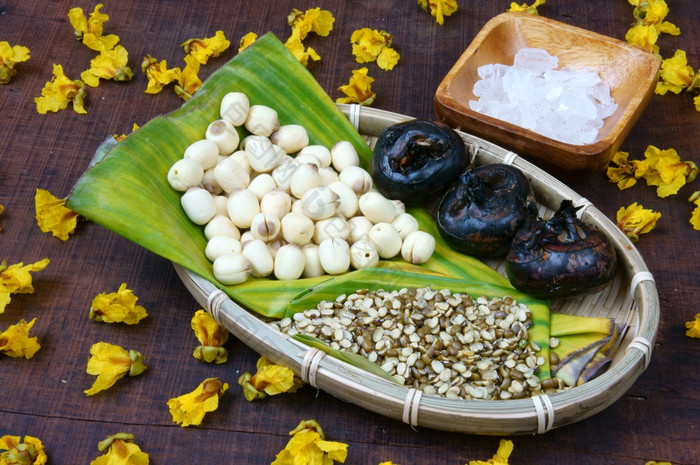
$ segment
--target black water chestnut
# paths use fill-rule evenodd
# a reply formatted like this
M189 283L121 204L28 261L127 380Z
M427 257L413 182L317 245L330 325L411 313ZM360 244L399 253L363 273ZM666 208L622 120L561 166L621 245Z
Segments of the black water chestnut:
M443 123L420 120L413 120L387 127L380 136L375 146L371 162L371 175L378 190L387 198L401 200L407 205L425 204L432 199L438 199L455 179L466 170L469 161L462 138L452 129Z
M524 227L516 234L506 261L506 273L513 286L534 296L543 298L566 297L598 291L614 277L617 261L616 251L610 240L599 229L580 220L576 215L576 209L570 200L563 200L558 209L550 219L534 221Z
M436 220L439 232L446 243L458 251L479 257L494 257L507 255L511 241L519 229L530 219L537 219L537 214L532 187L521 171L507 164L494 163L473 168L461 175L446 192L438 208Z

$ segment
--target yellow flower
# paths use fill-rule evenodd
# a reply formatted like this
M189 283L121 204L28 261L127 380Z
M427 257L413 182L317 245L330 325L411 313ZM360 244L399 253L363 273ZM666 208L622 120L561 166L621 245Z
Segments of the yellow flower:
M357 103L364 106L368 106L372 104L376 97L376 95L371 89L371 83L375 80L367 75L368 69L364 67L357 70L353 70L352 75L350 79L349 84L341 86L338 89L348 96L346 97L336 99L336 103Z
M343 463L347 456L347 451L348 445L340 442L330 441L326 441L323 431L315 420L307 420L300 423L295 429L290 432L291 437L284 449L277 454L276 458L271 465L331 465L336 461Z
M62 66L53 64L53 76L52 80L46 83L43 88L41 97L35 97L34 100L36 104L38 113L45 114L49 111L54 112L67 108L68 103L72 102L74 111L80 114L86 114L84 107L85 90L84 83L80 80L72 80L64 74Z
M4 313L5 308L11 301L10 295L14 293L34 293L31 272L40 271L46 268L49 263L49 259L43 259L43 260L24 266L23 261L7 267L6 259L0 263L0 314Z
M431 15L435 17L438 24L442 25L444 22L444 16L449 16L457 10L457 4L456 0L418 0L418 4L426 11L429 11Z
M166 59L159 62L148 54L143 60L141 66L143 73L147 76L149 80L145 93L155 94L161 91L164 86L179 79L181 72L180 68L167 69Z
M615 182L620 190L629 188L635 185L638 178L642 176L646 172L648 165L647 161L633 160L628 160L629 154L628 152L617 151L614 155L606 172L607 176L611 182Z
M312 47L305 48L301 41L299 29L293 28L290 36L285 43L285 45L289 51L293 54L302 65L308 66L308 60L319 61L320 57L316 51Z
M672 463L670 462L665 462L667 461L661 462L653 461L649 461L644 465L672 465Z
M501 439L499 445L496 455L492 458L486 461L470 461L469 465L508 465L508 459L513 450L513 445L512 441L508 440Z
M200 425L205 414L218 409L219 399L230 386L226 383L222 383L216 378L207 378L193 391L176 398L170 399L167 403L174 422L178 423L183 427L194 425Z
M23 318L16 324L11 326L0 334L0 352L14 358L24 357L26 359L31 359L40 348L37 337L29 337L29 331L37 321L35 317L31 322L27 323Z
M695 230L700 230L700 191L696 191L687 199L696 206L695 207L692 213L689 221Z
M657 84L655 91L657 94L664 95L668 90L675 94L679 94L683 89L688 88L692 85L695 75L693 68L687 65L687 61L686 52L682 50L677 49L673 57L663 60L661 64L660 77L661 78Z
M687 329L686 335L693 338L700 338L700 313L695 315L695 319L691 321L686 322L685 325Z
M1 203L0 205L0 214L2 214L4 210L4 207ZM2 231L2 229L0 226L0 231Z
M642 205L639 205L635 202L627 207L621 207L618 211L616 215L617 226L621 229L632 242L638 242L640 234L644 234L650 232L656 225L656 223L661 216L661 213L653 211L649 209L644 209Z
M117 345L110 344L105 342L99 342L92 345L90 350L91 356L87 364L87 373L98 376L90 389L84 391L86 395L90 396L109 388L128 373L131 376L136 376L144 372L146 367L143 363L143 357L139 352L132 349L128 351Z
M26 61L30 58L30 50L26 47L19 45L11 46L7 41L0 41L0 84L5 84L9 83L12 77L16 75L17 71L14 67L15 64Z
M680 29L673 24L664 20L669 12L668 6L664 0L635 0L628 2L635 6L633 14L637 20L637 24L641 24L654 26L660 33L667 33L673 35L680 35Z
M655 53L658 57L659 47L656 43L658 39L659 31L653 25L635 24L626 33L625 38L628 43L638 46L646 50Z
M226 349L221 346L227 341L229 334L228 330L222 326L218 324L210 314L201 309L193 315L191 322L191 326L200 344L194 351L193 355L196 359L207 362L215 362L218 364L226 362L228 358L228 353Z
M257 371L255 375L245 372L239 377L238 384L243 388L244 396L248 401L252 401L256 399L261 399L269 395L276 395L285 392L293 392L301 386L301 381L295 378L294 374L291 369L274 364L264 357L261 357L257 363Z
M101 292L93 299L88 317L98 322L113 323L137 324L142 319L148 316L146 309L142 306L136 304L138 298L134 295L132 290L126 288L126 283L122 283L118 291L106 294Z
M230 46L230 42L226 39L223 31L218 30L213 37L201 39L196 38L187 40L182 45L186 54L192 56L201 64L206 64L210 57L217 57Z
M108 437L98 444L98 449L105 453L92 461L90 465L148 465L149 461L149 457L147 453L143 452L138 445L133 442L134 437L133 434L122 433L118 433Z
M100 54L91 60L91 67L80 75L84 83L92 87L97 87L99 84L99 79L111 79L117 81L128 81L132 79L133 73L131 69L127 66L128 58L128 53L124 47L118 45L114 48L109 50L105 49L100 50Z
M10 465L14 464L21 465L44 465L47 461L47 454L45 453L43 445L40 439L31 436L25 435L24 440L19 436L4 435L0 439L0 451L5 451L0 453L0 464L5 465Z
M35 196L35 215L37 223L42 232L46 233L51 232L53 236L65 241L69 239L69 235L74 233L77 223L78 214L65 207L67 198L59 199L52 195L49 191L37 188Z
M299 10L295 8L287 17L287 21L290 26L299 30L299 36L300 40L305 39L309 32L313 32L320 36L324 37L329 35L333 28L333 24L335 20L331 12L327 10L321 10L319 7L308 9L303 13Z
M374 30L367 28L362 28L354 31L351 37L352 51L358 63L372 62L376 60L378 65L385 70L391 70L398 62L400 58L399 53L390 47L392 42L393 36L385 31Z
M675 149L671 149L661 150L650 144L645 152L646 159L649 168L643 175L648 185L657 186L657 195L662 198L672 195L677 193L680 188L688 182L692 182L698 174L698 168L693 161L682 162Z
M108 15L99 12L103 5L101 3L96 5L89 18L86 18L82 8L74 8L70 9L68 15L70 22L73 27L76 38L92 49L99 52L102 47L108 50L114 48L119 41L119 37L113 34L103 36L103 24L109 19Z
M119 142L127 137L127 135L126 134L122 134L120 135L114 134L113 136L116 141ZM138 124L134 123L133 122L132 128L132 132L133 132L140 128L139 127Z
M249 46L256 40L258 36L256 33L252 32L248 32L240 39L239 43L239 47L238 51L239 53Z
M700 112L700 95L697 96L693 98L695 99L693 100L694 104L696 110Z
M176 94L186 101L190 99L197 90L198 90L202 83L201 79L197 76L201 66L197 58L192 55L186 55L185 59L186 65L182 70L178 78L178 84L175 85L174 89Z
M519 5L515 2L511 2L510 7L507 11L510 12L522 12L535 15L538 15L537 7L545 3L547 0L537 0L531 5L527 5L525 2Z

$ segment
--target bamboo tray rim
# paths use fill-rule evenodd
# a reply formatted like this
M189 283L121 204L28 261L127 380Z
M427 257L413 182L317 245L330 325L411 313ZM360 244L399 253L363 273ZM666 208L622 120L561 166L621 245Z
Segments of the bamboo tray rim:
M532 183L538 201L555 210L561 199L567 198L580 207L579 214L583 220L597 225L616 245L619 263L618 275L625 274L627 282L618 283L617 296L612 298L628 327L628 332L617 351L610 368L600 376L579 386L558 393L517 400L465 400L426 395L414 389L394 384L307 346L272 328L258 315L237 304L213 283L177 264L173 264L179 277L190 293L218 322L249 347L273 361L290 368L307 383L339 398L379 414L399 420L413 427L420 426L463 433L492 435L545 433L549 430L588 418L611 405L628 390L649 364L659 322L659 301L654 280L639 252L619 228L586 199L546 172L512 152L472 135L458 131L474 161L509 163L522 170ZM356 105L338 104L339 108L369 143L380 134L384 127L414 118L383 110ZM580 302L563 299L575 307ZM599 307L599 302L594 299L590 305Z

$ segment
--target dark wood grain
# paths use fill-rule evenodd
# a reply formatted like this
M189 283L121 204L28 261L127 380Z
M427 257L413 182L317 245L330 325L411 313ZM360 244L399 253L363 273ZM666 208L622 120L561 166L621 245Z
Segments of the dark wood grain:
M88 66L93 53L75 40L66 13L74 6L91 12L96 2L78 1L0 0L0 39L31 48L31 61L18 65L19 73L9 85L0 86L0 202L6 209L0 216L0 260L29 263L47 257L52 261L46 270L35 274L35 294L15 295L0 320L2 330L21 319L38 318L33 331L43 346L32 360L0 358L0 434L31 435L43 440L51 464L88 463L98 455L97 442L119 431L131 432L154 464L270 463L287 442L287 434L301 419L318 419L330 439L349 443L348 463L375 464L388 460L400 464L441 463L458 465L493 456L500 437L469 436L409 427L356 407L307 386L297 392L248 403L235 382L241 372L254 369L258 355L233 338L227 344L231 360L218 366L200 363L190 355L197 344L188 321L198 307L165 260L90 222L83 223L66 243L41 232L34 221L34 193L38 187L66 197L101 142L110 134L130 132L131 126L180 107L182 102L169 88L156 95L144 94L147 80L139 68L146 53L180 67L183 54L180 44L191 37L209 37L220 28L235 45L201 69L202 79L235 55L239 38L247 32L273 32L284 41L290 32L285 17L292 9L319 6L332 10L337 21L329 38L309 37L305 44L314 47L323 59L308 68L332 98L341 96L338 89L358 66L351 55L350 34L359 27L383 29L394 35L394 46L402 56L398 67L388 72L368 63L377 96L374 107L422 118L434 118L433 97L436 87L484 23L507 8L510 1L459 1L460 10L440 26L413 1L265 1L251 2L106 0L102 11L111 15L104 32L117 34L128 51L135 78L129 83L106 82L89 92L85 116L69 110L39 116L32 100L51 77L51 63L59 63L73 79ZM570 185L613 219L618 208L636 201L663 214L657 228L637 244L657 282L663 313L650 367L620 400L594 417L538 436L515 437L511 464L528 465L644 464L651 459L687 465L700 463L700 400L699 341L686 337L684 324L699 311L700 234L687 223L693 206L686 200L700 180L682 189L678 195L662 199L643 183L621 192L600 173ZM682 158L700 163L700 113L694 110L690 94L654 96L621 149L640 159L648 145L676 149ZM551 1L540 8L541 15L621 39L632 22L632 6L625 0ZM141 377L120 380L115 387L90 398L83 395L94 379L84 372L91 344L102 340L142 351L149 368ZM166 405L167 399L188 392L210 375L232 384L219 409L207 416L201 427L182 428L173 423ZM114 291L125 281L149 312L149 317L135 327L99 324L87 319L91 299L100 292ZM671 56L677 47L686 51L690 65L700 69L700 4L692 0L671 1L668 20L682 28L680 37L664 35L658 40L663 56Z

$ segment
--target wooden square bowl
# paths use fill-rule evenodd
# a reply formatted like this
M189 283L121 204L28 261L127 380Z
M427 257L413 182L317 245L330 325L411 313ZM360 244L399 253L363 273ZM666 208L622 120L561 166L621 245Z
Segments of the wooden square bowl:
M504 13L495 17L486 24L441 82L434 97L434 107L438 118L453 127L504 147L560 177L570 178L584 176L605 168L628 134L653 94L659 73L660 63L656 56L640 48L619 40L539 16L521 13ZM574 69L594 68L598 71L603 82L607 84L618 108L604 123L593 143L585 145L574 145L558 141L513 124L476 112L469 107L469 100L478 100L473 93L474 83L480 79L477 72L480 66L493 63L512 65L517 51L526 47L543 49L559 59L559 66Z

